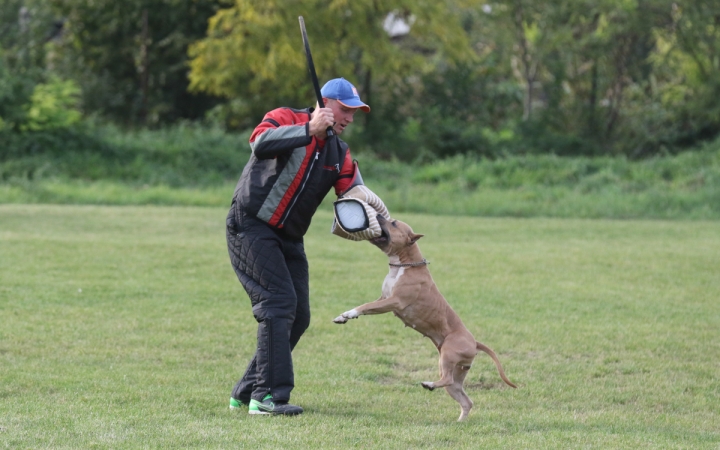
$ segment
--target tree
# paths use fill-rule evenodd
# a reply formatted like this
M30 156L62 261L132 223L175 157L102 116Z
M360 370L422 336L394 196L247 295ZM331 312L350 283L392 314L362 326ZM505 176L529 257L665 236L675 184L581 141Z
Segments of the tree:
M662 46L663 35L671 24L672 4L661 0L618 0L539 2L524 0L510 0L493 4L483 26L491 30L493 42L507 42L507 30L513 30L514 50L509 58L516 83L522 87L523 99L522 120L510 125L524 148L518 151L551 152L560 154L639 153L657 151L659 144L654 135L667 135L656 124L678 114L663 106L655 88L659 73L666 72L668 68L653 64ZM712 14L706 10L703 19L694 21L696 31L712 29ZM689 2L694 5L711 2ZM712 42L712 33L706 37ZM710 26L697 26L702 22Z
M8 0L0 10L0 130L17 130L25 120L26 112L24 106L28 103L34 87L41 79L41 72L39 68L42 63L43 56L42 47L42 36L36 20L32 20L32 10L20 0Z
M63 74L79 81L83 88L83 103L86 111L103 115L122 123L133 124L154 124L171 122L180 118L198 119L215 102L209 96L187 93L187 46L204 35L208 20L218 8L218 1L211 0L52 0L53 8L64 21L62 40L58 41L51 63Z
M645 122L646 133L635 151L640 154L648 154L658 147L686 147L696 145L698 141L713 138L720 133L720 105L717 101L720 95L720 4L710 0L696 0L691 2L673 3L669 10L667 23L655 30L657 45L649 60L652 67L651 77L641 99L653 107Z
M297 16L304 15L317 73L321 83L331 78L342 76L353 82L373 109L367 120L398 122L397 115L410 114L422 89L420 77L439 65L471 60L474 56L460 21L461 6L452 0L428 2L401 0L376 1L372 0L311 0L300 2L289 0L237 0L228 8L219 10L210 20L207 37L191 46L191 90L224 97L233 100L237 127L252 126L267 109L280 105L301 106L315 103L307 72ZM388 18L410 27L406 35L392 37L386 30Z

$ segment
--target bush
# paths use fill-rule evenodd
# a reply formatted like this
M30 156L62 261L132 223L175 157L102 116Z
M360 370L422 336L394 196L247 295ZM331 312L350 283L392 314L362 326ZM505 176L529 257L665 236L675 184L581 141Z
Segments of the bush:
M0 181L15 178L31 179L56 177L85 180L112 180L142 184L181 186L196 186L211 185L238 178L250 154L248 143L248 133L231 134L217 128L204 128L198 125L181 124L161 130L146 130L124 131L114 126L84 122L76 126L63 129L28 131L22 133L0 132Z
M47 83L40 83L35 86L27 109L26 122L21 125L21 129L35 131L61 129L71 127L80 121L82 115L78 108L81 92L79 86L72 80L62 80L53 76Z
M720 218L720 144L720 140L681 154L634 161L626 157L563 157L551 155L508 156L494 159L462 155L422 163L380 158L368 149L353 149L353 156L359 160L363 179L384 201L393 214L409 212L461 215L585 217L590 218ZM249 156L248 133L230 134L218 129L185 124L159 130L124 131L115 127L84 122L82 127L21 133L0 132L0 201L131 204L225 204Z

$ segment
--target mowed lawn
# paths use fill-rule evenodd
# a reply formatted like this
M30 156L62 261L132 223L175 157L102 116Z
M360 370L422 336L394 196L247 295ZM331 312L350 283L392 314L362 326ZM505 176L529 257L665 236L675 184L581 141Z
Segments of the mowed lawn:
M516 390L503 385L489 357L479 354L467 380L467 392L476 404L467 422L456 423L460 407L442 390L427 392L419 382L437 379L437 353L431 342L390 315L366 316L342 326L331 323L333 318L352 307L378 298L388 259L369 243L346 241L330 234L331 215L325 210L317 215L305 243L311 270L312 324L295 351L296 388L292 400L306 409L302 416L290 418L257 416L228 409L229 392L254 351L256 326L246 296L229 265L224 236L226 208L0 205L0 447L5 448L465 448L662 448L720 448L720 222L610 221L539 219L493 219L406 214L398 217L426 236L418 242L439 287L477 339L496 350Z

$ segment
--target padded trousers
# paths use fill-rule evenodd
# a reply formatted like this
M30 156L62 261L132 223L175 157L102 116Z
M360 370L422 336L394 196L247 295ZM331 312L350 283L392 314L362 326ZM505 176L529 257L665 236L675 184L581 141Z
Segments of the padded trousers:
M271 394L275 402L287 402L294 387L294 376L291 352L310 323L308 264L302 240L288 238L262 221L246 213L234 202L227 217L226 235L230 260L237 277L250 298L253 314L258 324L256 351L242 377L234 387L231 396L247 404L251 398L260 402L267 394Z

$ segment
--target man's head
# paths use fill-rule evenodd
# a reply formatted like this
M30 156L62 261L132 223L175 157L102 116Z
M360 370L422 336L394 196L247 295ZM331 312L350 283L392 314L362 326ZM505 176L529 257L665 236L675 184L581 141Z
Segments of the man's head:
M356 109L360 109L369 114L370 108L368 105L361 101L357 89L348 81L343 78L337 78L329 81L322 87L321 94L323 98L336 100L342 105L348 108Z
M321 94L326 107L332 109L335 121L334 129L337 134L341 134L348 125L353 122L353 117L357 110L361 110L367 113L370 112L370 107L361 101L356 88L348 81L343 78L337 78L329 81L322 87Z

